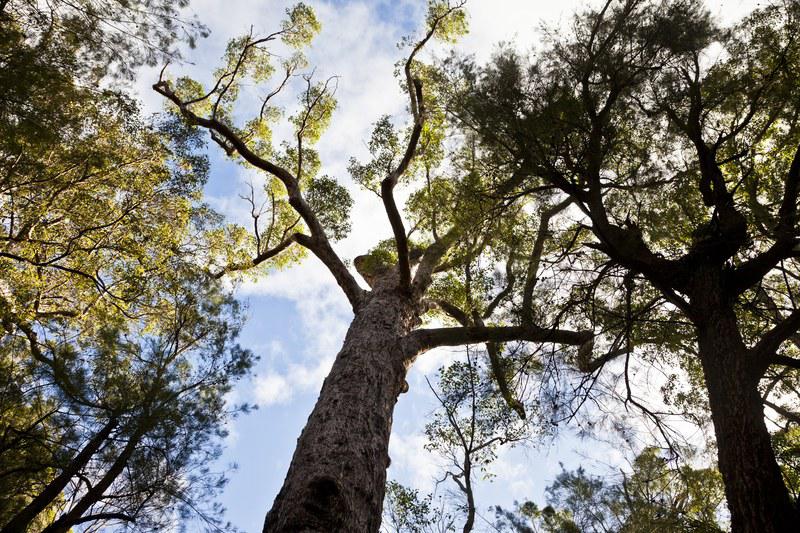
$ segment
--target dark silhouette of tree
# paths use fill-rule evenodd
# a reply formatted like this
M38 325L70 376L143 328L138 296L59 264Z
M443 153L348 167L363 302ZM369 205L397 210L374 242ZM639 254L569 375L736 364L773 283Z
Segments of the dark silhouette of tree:
M797 504L790 497L775 458L764 414L765 403L786 420L795 419L796 398L778 395L776 386L793 384L798 363L794 342L800 321L796 305L800 158L798 74L800 70L799 5L795 2L770 2L731 28L719 27L700 3L680 1L664 3L630 0L610 2L576 17L570 34L554 37L547 49L529 63L510 52L500 53L486 68L463 68L460 116L467 127L478 132L484 148L516 170L516 179L506 183L504 192L519 193L537 186L553 186L576 205L587 256L594 256L598 266L591 303L606 309L614 291L653 303L646 314L619 321L618 336L629 341L625 366L637 339L629 324L680 318L665 338L656 333L637 342L663 344L663 357L682 341L691 346L686 355L700 371L715 431L721 472L735 532L794 531L798 525ZM611 277L616 268L628 273ZM628 402L636 402L628 387Z

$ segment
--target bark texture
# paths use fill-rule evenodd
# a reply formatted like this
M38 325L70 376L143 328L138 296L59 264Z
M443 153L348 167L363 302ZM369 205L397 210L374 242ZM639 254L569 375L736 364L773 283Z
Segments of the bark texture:
M731 512L731 524L733 533L786 533L799 531L800 517L784 483L771 443L770 435L764 421L763 405L758 390L760 362L755 359L744 343L737 324L735 311L729 302L720 301L718 290L708 290L698 306L702 313L697 325L700 357L708 392L718 451L719 469L723 478L728 505Z
M368 301L357 311L341 349L323 386L318 400L300 437L283 486L266 518L263 531L267 533L334 532L378 532L380 525L387 469L389 462L388 449L394 406L400 394L405 391L407 363L400 340L418 324L418 310L407 292L399 290L395 279L376 282Z

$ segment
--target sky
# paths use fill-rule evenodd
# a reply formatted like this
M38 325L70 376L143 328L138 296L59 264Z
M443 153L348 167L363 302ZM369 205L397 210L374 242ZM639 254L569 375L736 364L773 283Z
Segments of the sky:
M248 306L248 319L240 342L261 357L253 377L236 387L231 401L257 403L260 409L237 419L231 426L221 466L237 463L220 501L227 507L227 519L246 533L260 531L266 513L285 476L294 446L316 399L323 380L341 344L352 315L348 303L329 273L311 256L300 265L270 274L238 288L238 295ZM317 145L323 164L322 174L334 176L349 189L354 199L352 235L334 246L343 258L352 259L392 233L378 198L353 184L346 169L350 156L365 158L367 141L373 122L385 114L404 119L406 99L393 75L395 62L404 57L396 45L402 37L420 31L426 2L422 0L306 0L315 10L323 28L308 54L319 78L338 75L337 104L331 127ZM602 442L578 439L573 432L565 431L557 438L535 446L503 451L492 468L496 478L478 481L479 531L488 527L480 516L492 521L491 505L512 506L514 501L532 498L541 502L545 486L561 471L561 464L569 469L582 465L597 469L624 463L621 452ZM479 62L488 59L500 42L510 43L526 52L541 40L543 24L556 29L568 22L572 13L586 4L586 0L468 0L470 33L453 47L461 53L474 54ZM453 349L422 355L409 373L410 390L397 403L390 446L391 465L388 477L426 492L436 490L437 458L423 449L425 420L436 404L424 377L434 377L439 366L463 356L463 350ZM170 66L170 73L208 81L228 40L253 28L255 34L274 32L290 2L282 0L194 0L190 9L211 29L211 35L186 54L187 62ZM249 180L258 183L259 174L225 160L213 142L209 149L213 170L206 192L208 202L232 221L247 223L247 206L239 197ZM158 76L158 69L144 69L136 85L146 110L157 111L164 105L150 87ZM753 7L754 0L713 0L708 6L722 18L733 18ZM248 86L250 97L239 111L242 119L256 112L246 104L269 89ZM440 55L448 51L439 45L433 53Z

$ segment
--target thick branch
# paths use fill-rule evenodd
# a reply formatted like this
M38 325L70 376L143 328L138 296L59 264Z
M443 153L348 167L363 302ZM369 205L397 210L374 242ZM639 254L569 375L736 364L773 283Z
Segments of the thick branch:
M798 251L795 249L800 243L797 239L791 238L792 239L780 240L775 241L769 249L743 263L737 268L731 272L729 286L734 294L741 294L756 284L783 260L792 257L798 256Z
M796 369L800 369L800 359L796 359L791 357L778 355L772 358L772 363Z
M522 316L523 321L528 322L532 322L532 303L533 291L538 280L538 276L539 266L543 252L545 243L550 235L549 225L551 218L563 210L572 203L573 199L570 197L557 204L544 210L540 216L539 225L530 258L529 259L526 274L525 284L523 289Z
M512 392L507 378L505 364L501 357L500 348L498 344L494 342L488 342L486 346L492 373L501 395L508 406L514 410L522 420L526 420L526 413L523 404L516 398Z
M210 119L198 116L179 98L166 81L161 80L152 86L154 90L174 103L189 122L207 129L219 136L219 140L225 149L237 153L250 164L278 178L286 188L290 204L301 217L311 232L311 237L298 242L309 248L325 265L334 277L355 310L360 306L364 292L331 246L325 234L324 229L314 213L301 194L298 180L287 170L257 155L247 145L231 128L214 118Z
M776 228L776 232L778 239L791 239L796 231L797 219L797 208L798 196L800 193L800 144L796 150L785 181L783 198L778 214L778 223Z
M776 303L763 286L757 290L757 299L765 305L768 314L774 325L779 323L784 319ZM800 334L796 332L790 336L788 340L792 342L800 350Z
M400 287L404 290L411 290L411 277L407 237L403 223L393 195L393 191L399 179L406 171L415 155L426 117L422 89L422 81L412 75L412 66L416 56L424 47L433 36L441 23L454 12L463 7L463 1L456 6L450 8L432 21L426 34L413 48L404 65L404 70L410 102L410 108L414 121L413 127L405 153L396 169L389 174L381 183L381 195L393 232L398 255L398 265L400 277Z
M496 308L510 295L514 288L516 281L513 271L514 261L514 250L512 250L506 263L506 280L507 280L505 288L497 294L487 306L481 318L484 320L489 319L493 314Z
M444 300L438 300L434 303L444 312L463 326L469 326L471 323L466 313L458 307Z
M415 123L404 155L397 167L381 182L381 195L393 232L398 255L398 265L400 277L400 287L405 290L410 290L410 264L407 238L403 222L394 198L393 191L399 179L407 170L415 154L422 130L425 118L423 104L422 85L420 80L414 78L414 89L420 110L419 114L415 118Z
M439 240L428 247L423 254L412 282L412 293L418 296L424 294L432 282L434 272L436 272L442 259L456 240L456 229L453 228Z
M769 249L747 261L733 271L731 285L736 294L740 294L757 283L782 260L799 254L796 248L799 243L796 237L797 229L797 204L800 193L800 146L798 146L785 181L783 198L778 213L778 220L775 230L776 240Z
M578 331L544 328L533 326L486 327L472 326L470 327L452 327L429 329L419 329L408 335L404 341L407 349L406 353L411 357L437 347L444 346L455 346L491 342L508 342L515 341L548 342L571 345L582 345L591 340L593 336L592 331Z
M787 317L762 336L758 343L749 351L755 360L762 367L762 371L765 371L770 362L775 360L775 354L781 344L795 334L800 326L800 310L795 310Z

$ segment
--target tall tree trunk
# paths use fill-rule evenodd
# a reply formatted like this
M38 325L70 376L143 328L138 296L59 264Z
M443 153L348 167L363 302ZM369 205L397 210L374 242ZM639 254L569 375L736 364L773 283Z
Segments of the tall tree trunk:
M770 435L765 424L762 403L757 387L760 374L740 335L734 311L730 306L714 311L709 310L699 328L699 352L709 397L710 408L717 441L719 468L722 475L734 533L787 533L799 531L800 518L786 488L771 445Z
M378 532L380 525L387 469L389 462L388 449L394 406L399 396L405 389L406 363L399 340L416 325L418 318L416 307L409 297L396 290L375 288L368 301L357 313L348 331L343 345L323 386L318 400L298 441L284 484L266 518L263 532L268 533L331 532Z
M62 471L23 509L18 513L5 525L0 533L26 533L31 522L53 502L60 495L71 479L80 472L99 449L117 425L117 419L112 417L86 444Z
M466 519L462 529L462 533L471 533L474 527L476 510L474 495L471 479L471 470L472 466L471 461L468 456L465 461L464 476L464 491L466 498Z

